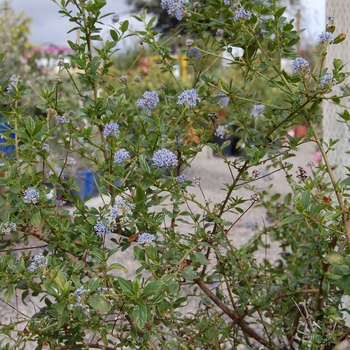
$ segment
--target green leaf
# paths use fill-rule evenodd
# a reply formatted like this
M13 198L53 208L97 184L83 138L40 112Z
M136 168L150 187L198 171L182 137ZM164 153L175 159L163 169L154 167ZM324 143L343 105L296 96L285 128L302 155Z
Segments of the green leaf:
M194 261L198 262L202 265L208 265L208 261L204 255L202 253L198 252L196 253L191 255L191 259Z
M11 300L14 293L14 286L13 284L9 284L3 298L5 302L9 302Z
M342 33L340 34L334 39L332 43L334 44L338 44L342 42L346 39L346 34Z
M181 273L182 277L183 277L188 280L192 280L198 277L198 273L189 268L184 268L186 269L183 269Z
M110 30L110 34L112 38L114 41L118 41L119 38L117 32L114 30Z
M139 247L137 246L135 246L134 249L134 255L136 260L140 262L144 262L145 260L145 251Z
M126 20L125 19L120 27L120 29L124 34L128 29L129 25L129 21Z
M136 305L133 309L133 318L139 328L143 328L147 320L149 312L147 305L141 304L140 305Z
M54 280L54 281L59 288L62 292L64 291L67 280L64 274L60 271L58 271L57 275Z
M6 178L0 178L0 186L6 186L8 183L8 179Z
M310 190L307 190L303 192L301 199L301 203L303 207L303 208L307 209L310 203Z
M117 280L121 288L125 293L126 291L132 293L134 296L134 290L131 282L121 277L117 277Z
M163 301L165 296L165 293L162 291L158 291L160 292L157 292L152 300L153 305L154 304L157 304Z
M124 266L118 263L114 263L110 265L107 270L109 270L107 271L115 269L120 270L124 272L127 273L128 271Z
M41 214L39 210L36 206L31 206L28 211L31 222L34 227L39 227L41 223Z
M98 287L100 283L100 279L98 277L94 277L90 279L88 283L88 288L91 292L95 291Z
M327 256L327 260L332 264L344 265L345 263L345 259L341 255L334 253L332 254L328 254Z
M57 326L56 325L56 330L58 330L63 326L66 324L69 319L69 310L65 308L60 312L60 315Z
M286 224L288 224L292 222L301 220L302 218L302 216L298 214L294 214L292 215L291 215L284 219L278 224L281 226L282 226Z
M332 273L336 275L346 276L350 276L350 267L346 265L334 265L332 269Z
M108 312L110 309L110 307L106 300L103 296L99 295L93 295L89 298L88 303L94 310L101 312Z
M286 7L283 7L279 9L275 12L275 17L276 19L281 17L285 11L286 9Z
M85 266L84 262L81 261L79 262L78 263L74 265L73 272L78 272L84 268Z
M30 135L32 135L36 125L34 120L30 117L29 117L25 119L25 125L27 130Z
M140 297L148 297L148 296L156 294L156 293L160 288L163 284L163 282L161 281L152 281L148 283L141 294Z
M136 191L136 195L135 200L136 198L136 204L139 205L143 205L143 203L146 199L147 198L145 194L145 192L142 188L141 186L137 186Z
M150 172L150 168L148 163L147 162L146 158L144 156L140 156L139 158L140 166L142 170L143 171L147 173Z
M150 18L152 19L147 23L147 28L151 28L154 23L156 19L155 15L154 17Z

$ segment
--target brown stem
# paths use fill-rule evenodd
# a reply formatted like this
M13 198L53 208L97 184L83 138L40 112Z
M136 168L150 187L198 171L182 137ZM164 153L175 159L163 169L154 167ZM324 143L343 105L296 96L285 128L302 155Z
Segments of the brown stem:
M215 295L209 289L204 282L198 279L193 280L209 298L228 316L233 320L233 325L238 325L244 333L251 337L263 345L268 349L275 349L275 346L272 345L260 336L260 335L247 325L247 323L243 320L241 316L232 310L223 302Z
M295 295L304 294L317 294L319 293L319 289L305 289L295 292L292 293L279 295L279 296L272 299L270 300L273 302L283 298L290 297ZM344 292L340 290L330 290L330 293L337 294L341 294Z

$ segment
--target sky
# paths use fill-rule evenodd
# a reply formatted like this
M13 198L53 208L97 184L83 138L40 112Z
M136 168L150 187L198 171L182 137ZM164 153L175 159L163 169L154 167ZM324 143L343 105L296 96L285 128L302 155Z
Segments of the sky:
M53 44L59 46L67 46L67 40L75 41L77 35L72 33L69 35L65 33L71 28L71 24L67 19L58 13L58 6L51 0L12 0L12 6L16 13L23 11L27 17L32 18L30 43L34 45ZM316 40L317 34L324 30L325 16L325 0L303 0L302 16L302 20L301 27L306 29L302 37L305 40ZM107 4L103 12L114 12L120 15L121 20L129 19L133 29L138 28L138 23L135 19L130 19L130 10L123 0L107 0Z

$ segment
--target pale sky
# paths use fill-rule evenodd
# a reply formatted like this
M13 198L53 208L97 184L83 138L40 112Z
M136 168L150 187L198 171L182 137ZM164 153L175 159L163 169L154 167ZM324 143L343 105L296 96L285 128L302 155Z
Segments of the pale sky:
M67 31L70 29L72 24L64 17L58 13L58 6L51 0L12 0L12 6L17 13L24 11L26 16L32 18L30 42L35 45L44 44L52 44L60 46L65 46L68 39L73 41L77 38L75 34L66 35ZM325 0L302 0L303 8L301 12L302 16L302 20L301 27L307 29L302 37L302 40L312 41L317 39L317 34L324 30L325 16ZM107 5L102 12L114 12L120 15L121 20L129 19L134 29L137 27L137 21L130 18L128 7L123 0L107 0ZM105 21L108 22L108 17Z

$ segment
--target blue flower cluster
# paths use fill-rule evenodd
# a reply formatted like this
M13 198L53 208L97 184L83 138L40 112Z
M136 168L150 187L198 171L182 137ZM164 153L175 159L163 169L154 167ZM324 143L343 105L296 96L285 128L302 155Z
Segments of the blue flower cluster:
M121 164L125 161L130 158L130 154L129 153L126 149L123 148L115 152L114 157L114 162L120 165Z
M258 104L260 105L254 105L251 113L251 116L255 117L259 117L264 111L265 110L265 106L262 104Z
M176 177L176 181L179 183L183 183L186 179L186 173L185 175L184 173Z
M66 161L66 165L68 166L72 166L77 164L77 163L74 157L68 156Z
M111 18L112 22L114 23L118 23L120 20L120 16L117 14L113 14Z
M86 295L90 293L90 290L83 287L78 287L74 292L74 294L76 298L76 302L73 306L72 304L69 306L74 307L86 308L84 307L86 306L82 304L82 296Z
M227 106L230 100L230 99L227 95L223 93L220 93L216 96L220 97L217 103L221 108L223 108Z
M153 163L154 167L158 168L158 169L170 167L175 167L178 165L178 161L177 157L175 153L167 149L164 148L154 152L153 157Z
M320 81L319 84L320 88L324 89L325 88L329 86L331 82L332 84L333 82L333 75L329 73L328 73L324 75L323 76Z
M57 116L57 123L60 125L67 123L68 123L68 121L65 116Z
M188 49L187 56L190 57L196 58L200 58L201 54L201 53L198 48L192 47Z
M39 196L39 192L35 189L34 188L30 188L24 191L24 202L30 204L36 204Z
M318 40L320 43L324 43L329 42L330 44L334 41L334 37L335 38L333 33L326 31L322 31L318 36Z
M111 122L105 125L103 133L104 137L113 136L113 137L117 137L119 134L120 133L119 128L119 124L115 122Z
M216 130L215 132L215 136L219 137L219 138L223 139L225 134L226 134L228 126L229 125L219 125Z
M28 270L33 272L34 271L39 268L42 268L47 266L47 264L45 256L41 253L32 256L31 261L28 267Z
M114 231L114 227L113 226L109 226L109 222L106 223L108 224L105 224L101 221L99 219L94 227L95 232L98 237L108 235L106 236L110 236L113 231Z
M250 19L252 14L247 10L246 10L243 8L239 8L239 9L235 11L234 18L235 21L239 21L243 20Z
M174 16L177 20L181 21L183 17L185 12L184 9L184 5L187 5L189 2L189 0L161 0L161 7L166 10L167 10L168 14Z
M13 231L17 231L17 227L16 223L10 222L9 223L8 221L3 223L1 232L7 235L8 234L9 234Z
M184 104L188 107L191 108L195 108L197 104L197 102L201 102L201 100L197 93L196 89L192 88L193 89L188 89L183 91L178 97L177 105L178 104Z
M224 4L224 5L229 6L231 3L231 1L229 0L223 0Z
M305 67L309 66L309 62L303 58L301 57L297 57L292 63L292 68L294 72L296 72L300 70Z
M156 107L159 102L159 98L157 92L153 91L147 91L145 92L144 92L143 96L136 101L137 106L141 108L147 108L147 114L150 115L151 115L152 110L156 108Z
M132 210L134 207L134 205L127 202L122 198L117 198L114 205L112 206L110 210L110 215L111 219L116 219L118 216L118 218L132 214Z
M138 238L138 243L143 244L149 244L154 245L153 241L155 238L155 236L149 233L145 232L146 233L142 233Z

